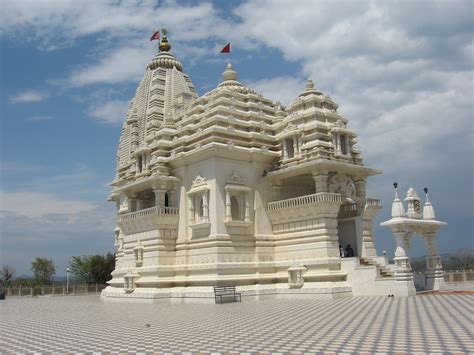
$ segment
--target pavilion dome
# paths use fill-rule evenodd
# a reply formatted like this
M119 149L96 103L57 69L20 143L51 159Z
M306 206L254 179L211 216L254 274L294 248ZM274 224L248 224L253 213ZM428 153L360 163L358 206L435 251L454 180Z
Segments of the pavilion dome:
M133 164L132 157L135 152L148 148L150 137L154 136L159 129L164 126L172 126L177 111L197 97L195 88L190 78L183 70L183 66L170 51L171 47L168 42L166 36L163 36L160 46L160 50L147 66L143 77L130 104L121 133L117 155L117 171L124 170Z
M261 96L260 94L249 88L245 86L237 80L238 78L237 73L234 69L231 63L228 63L226 68L222 74L222 82L212 91L219 91L224 89L228 89L239 92L245 94L250 93Z

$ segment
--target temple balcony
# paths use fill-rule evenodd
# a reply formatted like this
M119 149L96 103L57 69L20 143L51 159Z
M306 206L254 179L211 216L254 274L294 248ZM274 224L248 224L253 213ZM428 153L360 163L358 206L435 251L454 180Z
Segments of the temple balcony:
M332 193L323 192L292 198L271 202L267 204L267 213L273 225L316 218L329 215L337 216L342 202L342 198L340 194Z
M156 206L154 207L148 208L129 213L119 214L117 221L119 227L127 234L135 233L159 229L176 229L178 224L179 216L179 208L175 207L164 207Z
M360 216L362 212L360 208L358 209L357 203L352 203L350 204L345 204L341 206L338 216L339 219L355 217ZM368 211L372 211L372 210L376 212L382 208L381 203L379 199L369 198L365 198L363 206L364 212Z

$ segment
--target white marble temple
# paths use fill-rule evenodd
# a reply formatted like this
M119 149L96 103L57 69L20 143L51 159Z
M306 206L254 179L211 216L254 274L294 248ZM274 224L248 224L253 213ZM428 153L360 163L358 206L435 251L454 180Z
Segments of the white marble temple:
M165 35L160 45L160 51L150 63L131 103L121 134L117 156L117 172L110 198L117 206L117 225L115 229L116 267L109 285L101 294L104 300L150 300L163 298L213 301L212 285L237 285L247 298L276 297L341 297L362 294L379 294L396 293L395 273L384 257L377 257L372 230L372 218L381 208L379 200L366 197L366 179L382 171L364 166L361 153L356 147L356 134L347 126L348 120L338 113L338 105L328 96L317 90L311 79L289 107L268 99L239 82L234 69L230 63L222 74L222 81L215 89L198 97L190 78L183 70L183 66L172 54ZM351 245L353 257L341 258L340 249Z

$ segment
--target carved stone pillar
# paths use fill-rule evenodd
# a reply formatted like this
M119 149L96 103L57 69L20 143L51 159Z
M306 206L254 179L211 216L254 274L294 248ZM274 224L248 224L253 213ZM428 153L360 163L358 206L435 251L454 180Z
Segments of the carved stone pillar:
M328 183L327 185L328 176L327 174L319 173L313 173L313 176L312 174L315 183L315 187L316 193L324 192L328 192Z
M302 153L303 138L302 136L298 136L297 138L298 142L298 151L301 156L303 152Z
M437 232L433 231L423 233L423 239L425 243L427 251L426 264L426 290L442 290L445 288L444 279L444 273L441 262L441 258L438 253L435 241L436 241L436 233Z
M204 192L202 196L203 202L203 221L205 222L209 222L209 212L208 197L207 192Z
M189 222L190 224L194 224L195 220L195 216L194 203L193 199L195 198L194 195L189 195L191 196L188 196L189 216Z
M362 201L365 203L366 191L366 181L364 180L358 180L354 182L356 193L356 199Z
M405 231L397 230L393 230L397 246L395 254L394 261L396 265L395 272L395 279L397 286L396 293L401 296L414 296L416 293L413 280L413 275L409 259L405 251L405 243L407 234Z
M272 184L271 189L272 187L272 199L273 201L277 201L282 199L282 184L280 183L278 184Z
M286 140L283 140L282 142L283 158L283 159L287 159L288 157L288 152L286 142Z
M376 214L381 210L382 206L378 204L365 203L365 198L364 201L364 207L361 214L362 220L362 243L361 257L376 257L377 255L373 235L373 219Z
M137 210L137 195L133 194L128 197L128 206L129 212L133 212Z
M298 144L298 140L297 137L294 137L293 140L293 148L294 154L295 156L299 154Z
M340 135L341 134L337 133L335 135L335 151L336 155L340 155L341 153L340 139Z
M245 209L244 221L246 222L250 222L250 208L249 193L247 192L248 193L244 193Z
M176 205L176 190L169 190L168 193L168 205L171 207L175 207Z
M160 207L165 207L165 196L166 190L160 189L153 189L153 192L155 196L155 206Z
M231 195L229 191L226 191L226 195L225 208L226 208L225 213L225 221L227 222L232 220L231 205Z

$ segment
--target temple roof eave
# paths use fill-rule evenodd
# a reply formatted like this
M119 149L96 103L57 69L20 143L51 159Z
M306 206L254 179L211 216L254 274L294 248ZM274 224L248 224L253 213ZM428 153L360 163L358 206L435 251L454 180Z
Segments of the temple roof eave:
M448 225L446 224L448 223L436 220L417 219L413 218L401 217L396 217L384 222L380 223L380 226L392 226L401 225L424 226L429 227L427 226L440 227Z
M316 160L272 171L267 174L267 178L270 180L280 180L304 174L311 174L315 172L327 173L332 171L336 171L357 177L356 178L364 179L367 177L382 174L382 170L367 167L339 161L324 159L318 159Z
M178 182L181 180L175 176L163 175L153 175L148 177L133 181L120 186L116 186L112 192L110 196L115 196L123 192L128 191L126 192L133 191L140 191L148 187L152 188L156 184L160 182Z
M248 148L236 146L231 148L223 143L212 142L199 148L197 147L194 149L186 152L182 152L166 158L166 162L172 169L190 164L200 160L211 158L221 158L237 160L248 162L249 160L254 161L264 162L269 164L275 160L275 159L280 157L280 152L268 150L265 151L258 148Z

